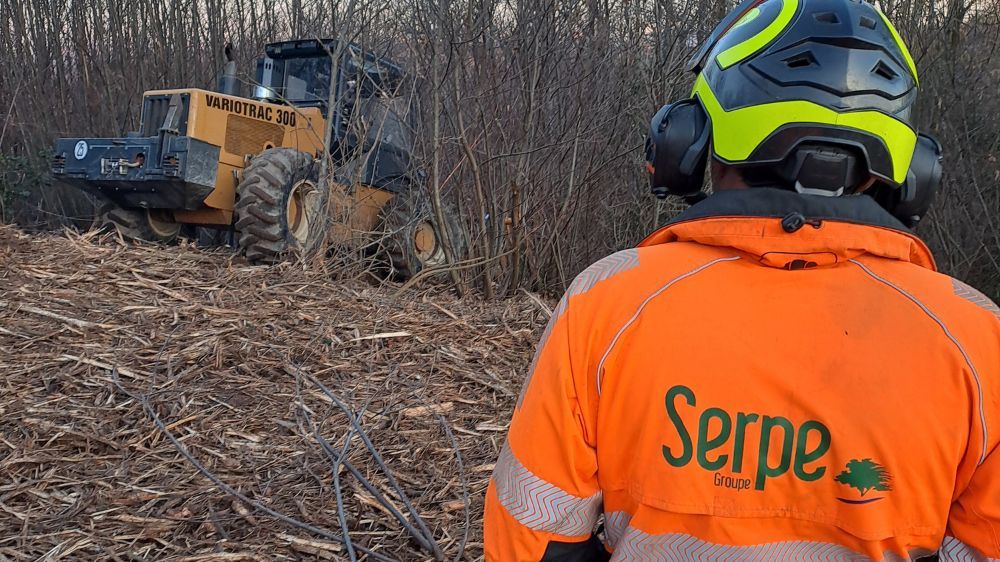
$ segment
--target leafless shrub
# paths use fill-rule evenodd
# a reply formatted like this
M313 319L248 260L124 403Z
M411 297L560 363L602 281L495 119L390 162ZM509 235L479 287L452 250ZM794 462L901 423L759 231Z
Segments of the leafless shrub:
M692 79L682 71L686 57L731 5L732 1L662 0L532 0L425 0L324 2L319 0L280 0L264 3L247 0L159 0L126 10L110 0L31 0L0 4L0 94L2 177L10 177L14 158L36 171L14 189L2 181L5 218L48 228L86 214L89 203L44 181L45 151L58 135L119 135L136 128L142 91L153 88L193 86L211 88L221 67L221 46L233 42L247 88L253 81L253 63L265 42L296 37L349 37L367 48L399 59L413 75L417 117L414 130L425 186L440 211L444 203L458 209L471 240L471 256L451 256L453 261L474 260L452 277L455 284L470 283L488 297L512 294L521 288L559 292L586 264L631 244L673 215L674 207L654 203L646 192L641 150L648 118L659 105L686 95ZM936 209L919 230L935 250L942 268L1000 297L1000 125L995 118L1000 108L995 86L1000 80L1000 2L996 0L882 0L881 4L910 43L921 72L922 97L917 111L920 128L940 136L946 149L947 178Z

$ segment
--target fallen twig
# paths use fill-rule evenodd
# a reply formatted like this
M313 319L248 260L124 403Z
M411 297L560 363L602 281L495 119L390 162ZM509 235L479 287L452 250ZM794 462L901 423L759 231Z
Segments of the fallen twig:
M318 380L307 372L303 372L304 376L315 385L328 397L347 415L362 441L368 449L373 458L385 475L391 486L410 514L426 540L428 550L432 552L436 560L442 560L443 556L431 533L403 490L363 429L357 419L353 417L347 405ZM325 449L332 451L327 445ZM345 467L349 465L345 461Z
M333 541L343 543L344 539L340 536L274 510L256 500L252 499L232 488L200 463L173 434L155 411L145 396L133 393L124 388L118 379L118 372L115 368L112 373L112 381L119 391L128 396L140 404L147 415L164 436L168 439L177 451L200 473L227 494L236 498L259 511L287 524ZM372 558L386 562L399 562L394 559L387 557L363 547L355 547Z
M464 555L465 551L465 547L468 541L471 521L470 506L468 484L468 475L465 470L460 448L448 422L442 415L437 415L437 419L448 438L454 450L457 466L462 488L462 497L465 522L463 526L463 537L459 544L458 550L453 561L458 562Z
M0 305L10 308L53 319L78 328L86 329L90 328L105 329L113 329L118 328L118 326L87 321L82 320L66 316L36 307L24 304L17 304L0 301Z

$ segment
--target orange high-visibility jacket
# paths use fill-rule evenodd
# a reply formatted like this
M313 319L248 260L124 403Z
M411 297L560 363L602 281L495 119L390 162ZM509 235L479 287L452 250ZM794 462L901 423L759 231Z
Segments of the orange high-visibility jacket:
M485 557L490 562L586 559L583 547L597 543L591 534L603 522L604 547L613 560L910 560L939 551L942 560L1000 560L1000 309L977 290L937 272L927 247L867 196L827 198L764 188L714 194L633 249L617 253L590 267L574 281L551 318L517 407L486 496Z

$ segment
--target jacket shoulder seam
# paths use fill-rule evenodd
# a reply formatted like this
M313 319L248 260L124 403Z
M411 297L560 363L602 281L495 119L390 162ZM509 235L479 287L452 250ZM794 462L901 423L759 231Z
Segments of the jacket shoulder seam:
M628 329L641 315L646 306L656 298L681 281L695 276L705 270L719 263L740 260L741 256L719 257L691 270L672 278L648 296L641 302L632 316L618 330L598 363L596 374L596 387L598 396L600 397L603 377L604 364L623 335Z
M560 318L568 311L570 298L589 292L597 285L613 278L640 265L638 249L633 248L614 253L592 264L577 276L564 293L551 313L542 335L537 345L525 379L522 384L516 404L516 409L520 410L541 355Z
M857 266L872 279L890 288L908 300L922 310L931 320L935 322L960 353L973 376L976 386L979 418L983 435L982 450L977 465L981 465L985 460L988 450L989 434L985 414L983 385L977 368L971 357L957 337L952 333L945 322L922 301L912 294L891 281L877 274L864 264L854 258L849 261Z

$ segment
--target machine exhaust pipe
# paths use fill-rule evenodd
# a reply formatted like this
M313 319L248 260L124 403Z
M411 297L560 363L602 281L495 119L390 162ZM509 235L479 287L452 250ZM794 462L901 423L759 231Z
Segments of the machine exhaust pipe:
M221 93L234 96L240 96L240 86L236 76L237 68L236 63L233 56L231 43L227 43L224 50L226 59L222 74L220 78L217 90Z

